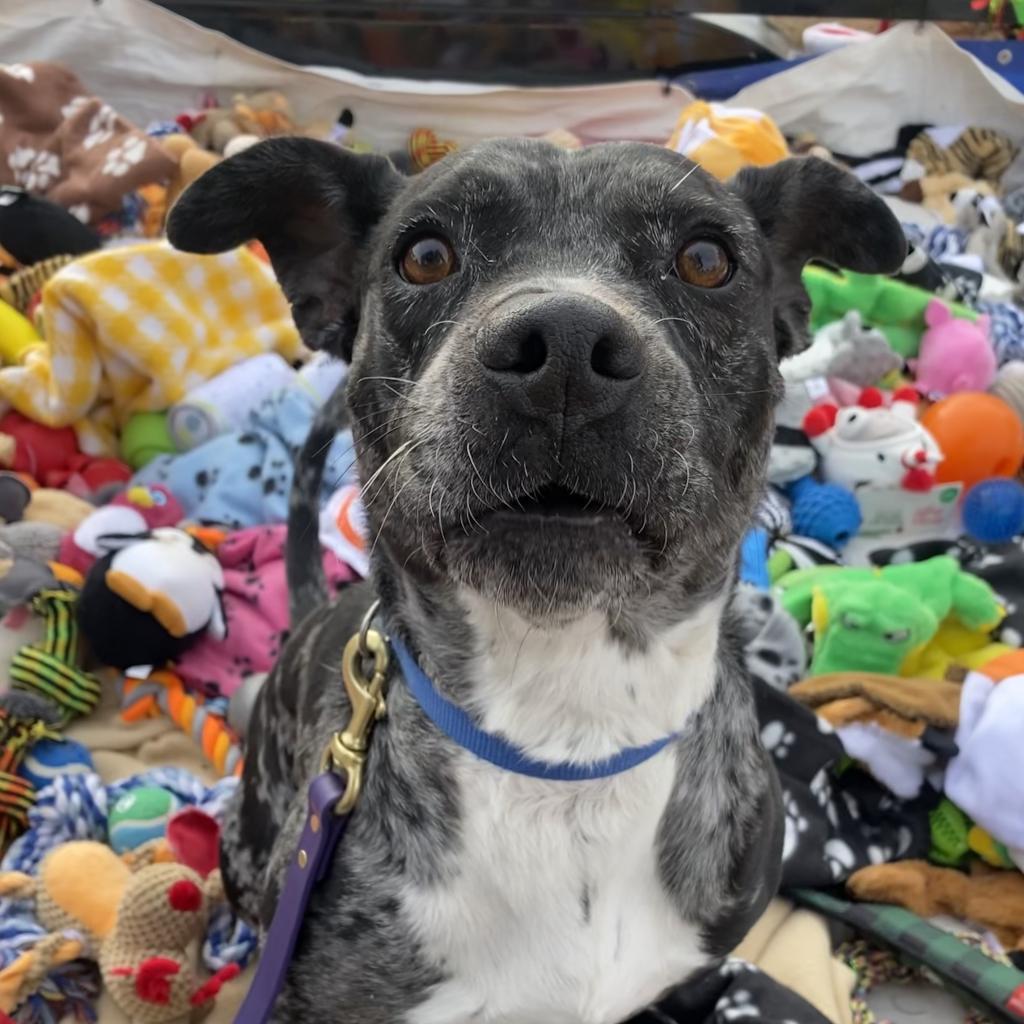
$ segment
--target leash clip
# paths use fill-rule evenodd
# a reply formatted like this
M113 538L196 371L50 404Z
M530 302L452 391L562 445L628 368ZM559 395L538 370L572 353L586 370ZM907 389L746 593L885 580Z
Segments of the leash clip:
M333 734L324 755L323 768L343 775L346 784L344 794L335 807L335 814L344 815L351 812L361 792L370 736L375 722L384 716L386 709L383 692L389 663L387 639L364 622L364 627L347 642L342 659L342 673L344 686L351 705L351 717L345 729ZM364 669L364 657L374 660L369 678Z

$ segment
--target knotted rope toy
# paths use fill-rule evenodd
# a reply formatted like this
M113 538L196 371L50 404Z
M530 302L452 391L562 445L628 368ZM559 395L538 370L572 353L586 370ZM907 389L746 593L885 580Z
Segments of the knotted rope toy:
M53 784L40 791L29 815L29 830L14 844L2 863L3 870L26 876L37 875L46 856L74 840L88 839L106 842L108 812L123 795L150 785L170 790L182 805L198 808L218 819L238 784L235 778L222 779L209 789L185 771L163 767L106 787L94 772L57 777ZM50 1017L43 1001L72 1001L78 1020L95 1019L88 1004L96 989L81 961L59 967L60 954L72 952L72 947L55 939L40 951L48 957L49 969L38 978L38 989L19 1012L19 1019L49 1024L61 1016ZM257 947L257 937L245 924L235 918L226 904L216 906L207 924L202 950L203 964L215 975L234 964L243 967ZM49 934L23 905L0 899L0 968L8 968ZM160 992L168 978L156 968L145 969L143 988L152 982ZM64 936L68 941L84 937L80 934ZM149 851L144 849L141 854L143 864Z
M33 784L17 773L26 753L35 743L44 738L55 739L60 737L52 728L52 721L45 716L49 707L28 694L8 694L0 708L0 855L4 852L9 844L28 827L29 815L35 796Z
M239 739L227 724L217 705L189 692L180 677L168 670L153 671L145 680L125 677L122 686L122 718L129 723L158 716L161 712L167 714L175 724L194 739L203 753L221 775L240 775L242 768L242 757Z
M96 676L79 668L80 635L75 613L78 592L69 589L42 590L31 602L31 609L46 620L46 634L41 643L25 645L13 657L10 668L11 683L15 689L38 694L54 703L60 710L60 726L66 725L75 717L90 713L99 702L103 686Z

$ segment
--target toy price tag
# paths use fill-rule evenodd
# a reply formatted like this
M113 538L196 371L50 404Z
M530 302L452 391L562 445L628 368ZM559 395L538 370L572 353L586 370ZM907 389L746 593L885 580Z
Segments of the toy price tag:
M899 487L859 487L856 495L863 517L861 535L874 535L890 533L928 533L935 536L955 536L959 531L959 499L963 489L960 483L938 484L928 492L912 492Z
M804 383L804 387L809 398L815 403L831 397L831 391L825 377L813 377L808 379Z

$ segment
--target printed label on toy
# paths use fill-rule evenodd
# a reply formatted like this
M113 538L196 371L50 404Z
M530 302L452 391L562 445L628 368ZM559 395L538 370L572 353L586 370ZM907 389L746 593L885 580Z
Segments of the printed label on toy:
M925 492L909 491L899 487L861 487L856 493L863 517L861 535L873 535L889 533L929 533L935 535L955 535L959 529L958 503L962 490L961 483L940 484Z
M808 396L812 401L816 403L831 397L831 391L826 377L813 377L806 380L804 384L805 389Z

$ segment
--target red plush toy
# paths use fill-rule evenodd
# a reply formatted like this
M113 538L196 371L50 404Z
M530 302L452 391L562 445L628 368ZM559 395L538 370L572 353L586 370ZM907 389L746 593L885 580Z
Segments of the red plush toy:
M97 538L112 534L142 534L152 529L178 525L184 517L184 511L180 503L164 485L136 486L130 488L114 497L111 502L87 516L75 529L62 540L58 560L85 575L103 551Z
M0 417L0 434L8 435L15 442L6 468L30 475L38 482L47 486L58 486L49 481L50 474L65 471L75 457L80 455L76 434L72 428L51 428L38 423L13 410Z

